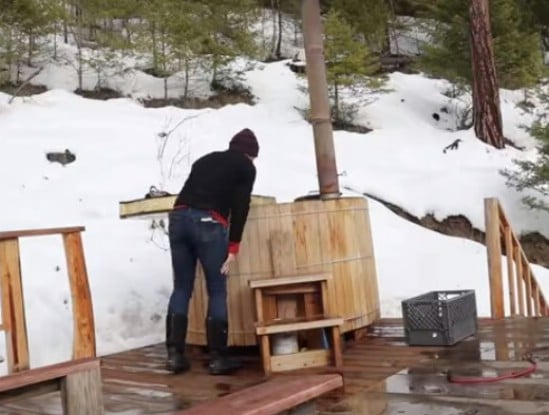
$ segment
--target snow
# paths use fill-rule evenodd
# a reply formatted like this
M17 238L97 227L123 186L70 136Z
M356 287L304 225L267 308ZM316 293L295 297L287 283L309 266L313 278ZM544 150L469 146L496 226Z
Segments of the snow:
M391 34L391 53L399 55L416 56L423 54L423 46L431 40L429 33L435 22L428 19L420 19L408 16L396 16L396 21Z
M144 55L125 54L119 53L112 58L107 58L94 53L87 53L88 49L83 48L83 67L82 86L84 90L92 90L96 88L108 88L118 92L123 96L139 99L145 99L164 98L164 80L143 72L148 65ZM76 90L79 86L78 81L77 47L72 43L64 44L62 36L57 36L57 60L47 59L42 62L38 62L36 66L42 67L38 75L33 78L31 83L44 86L50 89ZM189 74L189 82L192 86L188 96L206 98L210 95L208 74L199 64L191 66ZM184 72L177 72L167 78L169 98L176 98L182 96L184 91ZM21 79L25 79L31 76L37 69L23 66Z
M152 184L173 193L179 190L193 160L208 151L225 148L231 136L245 126L255 130L262 146L257 163L258 175L253 193L274 196L282 203L318 189L312 129L298 110L308 106L308 98L297 88L306 82L288 69L285 62L249 66L241 59L235 65L248 69L243 79L257 98L257 105L236 104L217 109L185 110L173 107L146 108L131 98L162 95L163 84L136 69L130 75L106 79L132 97L99 101L72 94L75 80L64 65L51 63L34 81L55 88L45 93L17 99L8 105L9 95L0 94L0 129L3 138L0 159L3 198L0 229L85 225L83 239L94 305L98 350L101 355L163 341L164 317L171 286L170 259L165 235L145 220L120 220L117 202L142 197ZM420 217L430 213L439 219L458 214L466 215L476 228L484 230L483 197L499 197L517 232L538 231L549 237L549 222L544 214L529 211L520 204L521 195L506 185L498 170L512 166L512 159L534 157L534 142L519 126L532 120L532 115L523 113L514 105L523 98L519 91L501 91L506 134L528 150L494 150L474 138L472 131L456 131L457 110L466 104L443 95L448 86L447 81L397 73L390 75L388 91L359 97L370 101L359 110L360 121L375 130L367 135L340 131L334 132L341 186L351 195L362 191L395 204ZM486 247L474 242L433 232L402 219L374 200L369 198L381 302L382 316L400 316L400 300L431 290L476 289L479 315L488 316L489 304ZM71 301L60 237L22 239L21 249L32 367L70 358L72 336ZM76 161L64 167L47 161L44 153L68 148L76 154ZM533 265L539 283L549 293L549 270ZM442 149L459 137L463 141L457 149L442 153ZM442 118L437 122L431 115L436 111ZM343 94L349 102L358 98ZM198 91L204 85L193 81Z

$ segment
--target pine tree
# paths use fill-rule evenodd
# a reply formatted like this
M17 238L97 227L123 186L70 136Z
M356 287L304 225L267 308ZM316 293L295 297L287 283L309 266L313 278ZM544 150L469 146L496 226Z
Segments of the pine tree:
M491 13L492 32L497 33L494 37L494 46L497 59L497 66L499 82L503 87L511 89L518 89L522 87L532 87L538 82L543 72L543 62L541 52L541 42L540 35L534 26L528 26L524 23L530 19L530 11L526 9L520 9L518 0L492 0Z
M146 31L137 34L137 42L141 51L150 51L152 56L152 67L150 73L155 76L165 78L170 75L169 64L173 60L168 48L169 40L169 36L168 25L172 19L178 19L178 15L185 6L186 2L182 2L182 7L174 8L176 2L172 0L151 0L145 3L144 11L144 15L146 22Z
M519 191L529 190L534 193L523 197L523 203L533 209L541 209L549 212L549 205L548 201L549 193L549 121L547 114L549 114L549 94L545 93L540 93L540 97L545 106L544 110L537 118L529 128L530 135L538 141L538 156L536 160L515 160L516 170L512 170L508 169L501 172L507 179L507 184Z
M201 47L202 33L200 20L201 19L196 7L191 4L187 4L187 6L169 20L167 28L169 34L168 41L171 51L172 58L177 64L177 71L183 71L184 75L184 87L183 98L187 98L189 91L189 84L191 67L197 58Z
M78 81L77 91L84 90L83 80L85 72L90 69L94 71L96 76L96 89L103 89L104 72L107 70L114 71L122 68L121 52L131 51L130 45L123 36L110 29L115 11L115 4L107 0L66 0L61 3L65 9L62 19L68 37L72 38L77 49L75 60L71 56L67 57L68 63L72 65L76 72Z
M258 15L257 3L253 0L195 0L196 4L200 5L199 15L201 16L200 24L201 34L201 54L209 56L208 68L212 71L211 86L214 90L221 86L220 69L232 61L237 57L242 55L253 56L257 53L257 48L252 30L252 26Z
M363 37L371 51L379 54L388 49L389 45L388 38L388 29L389 9L387 0L334 0L331 7L339 11L341 16L354 27L355 32Z
M42 37L54 32L54 25L57 15L53 0L13 0L6 3L0 15L0 58L7 67L8 79L15 73L15 83L20 82L20 73L22 65L33 66L35 55L43 49L44 44L39 41Z
M327 64L327 77L328 81L331 86L331 92L334 103L333 107L334 117L334 122L341 122L340 113L340 104L339 93L341 87L349 86L359 82L365 82L371 85L378 84L379 80L373 78L369 80L368 76L373 75L379 68L379 61L370 51L366 44L357 39L352 27L341 15L339 11L335 9L331 9L328 14L325 23L325 56Z
M520 7L519 0L490 0L490 13L497 71L501 87L505 88L514 89L533 86L542 75L542 57L540 51L540 37L536 27L527 24L531 11ZM428 72L448 79L455 82L470 85L472 76L470 62L468 2L463 0L440 0L436 2L431 2L426 16L438 21L431 32L435 45L425 46L425 55L421 61L421 67Z
M138 17L143 14L145 4L139 0L117 0L117 1L108 1L108 19L120 19L125 33L126 41L128 46L132 44L134 32L137 28L136 25L131 22L132 18ZM177 6L182 7L181 3Z
M163 79L164 85L164 99L168 99L168 78L175 73L183 70L185 74L184 98L188 93L189 75L191 63L195 58L199 50L203 32L201 9L198 3L192 1L178 0L149 0L144 7L144 15L147 21L146 30L134 34L141 51L152 52L152 67L150 72L155 76Z
M424 55L420 58L420 67L430 73L450 80L456 83L469 85L471 80L471 71L469 41L469 31L468 2L463 0L441 0L437 2L429 2L424 16L433 19L430 34L432 38L432 42L425 44L423 48Z
M529 10L529 18L525 19L525 26L534 27L539 31L545 52L549 51L549 1L545 0L518 0L521 10Z

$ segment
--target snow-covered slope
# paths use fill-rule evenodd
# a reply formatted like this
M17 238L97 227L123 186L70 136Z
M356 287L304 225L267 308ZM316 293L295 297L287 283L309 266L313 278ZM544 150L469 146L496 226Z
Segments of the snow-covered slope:
M117 202L143 196L152 184L177 193L193 160L208 151L226 147L232 134L245 126L255 130L261 145L255 194L274 195L280 201L287 201L317 189L312 130L295 107L307 106L307 98L296 88L301 81L281 62L258 66L245 74L245 80L259 100L256 106L234 105L215 110L184 110L172 107L146 109L128 98L97 102L58 89L28 98L18 98L8 106L8 95L0 95L2 206L0 229L85 225L84 242L95 308L99 354L109 353L162 340L164 327L163 318L171 286L170 259L165 236L144 220L119 220ZM445 128L454 126L452 111L438 123L430 115L449 103L444 94L446 82L397 73L390 76L391 92L380 94L372 104L361 109L362 122L375 129L367 135L339 131L334 134L342 185L380 196L419 216L432 212L440 219L450 214L465 214L476 227L483 229L483 196L499 197L518 231L539 230L549 236L547 217L524 210L514 189L507 188L497 170L511 165L511 158L532 156L532 151L494 150L477 141L470 132L449 132ZM489 314L488 283L485 248L480 244L435 233L403 220L375 201L371 201L371 213L383 316L400 316L400 300L431 289L475 288L480 315ZM22 241L23 265L33 366L68 358L71 344L70 300L60 240L39 238ZM513 140L531 146L532 142L517 126L529 119L512 105L521 95L505 91L504 115L506 132ZM66 147L76 154L76 161L64 167L46 161L45 151L63 151ZM549 293L549 270L533 267L545 290ZM441 149L459 137L463 140L458 150L443 154ZM164 147L162 132L171 132Z

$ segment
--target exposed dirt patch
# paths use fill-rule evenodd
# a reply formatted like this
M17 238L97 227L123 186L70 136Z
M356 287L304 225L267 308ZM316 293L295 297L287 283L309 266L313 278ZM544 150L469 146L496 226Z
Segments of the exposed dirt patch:
M156 108L167 106L169 105L181 108L191 109L214 108L220 108L226 105L231 105L241 103L245 103L251 105L255 103L253 95L248 91L243 91L223 90L218 92L214 95L206 99L192 98L184 98L156 99L141 100L141 101L145 107Z
M530 262L544 266L549 268L549 241L544 236L537 232L533 232L521 236L520 240L524 250Z
M470 221L464 215L451 215L440 221L430 214L426 215L421 218L416 217L400 207L384 200L369 194L364 195L381 203L398 215L412 222L429 229L446 235L466 238L480 243L485 244L485 233L482 231L473 227ZM540 265L545 267L549 267L549 240L537 232L531 232L520 236L519 239L526 255L531 263Z
M245 103L251 105L255 105L255 98L250 91L243 89L225 89L219 88L212 96L206 99L190 97L189 98L151 99L144 99L139 101L146 107L157 108L167 106L172 106L189 109L216 108L220 108L226 105L231 105L241 103ZM25 84L18 92L19 85L10 83L0 84L0 91L12 95L17 91L17 96L29 96L46 92L48 88L42 85ZM82 90L78 89L73 92L86 98L101 100L105 100L124 97L119 91L108 88L101 88L92 90Z
M101 100L105 100L124 97L118 91L108 88L100 88L92 90L82 90L78 89L74 91L74 93L86 98L93 99Z
M342 130L352 132L364 134L366 134L372 131L374 131L373 130L366 127L348 122L340 121L333 121L333 127L334 131Z
M12 95L17 91L17 96L29 96L46 92L48 90L45 86L41 85L34 85L27 83L19 90L17 89L22 85L20 84L9 83L5 83L0 85L0 91Z

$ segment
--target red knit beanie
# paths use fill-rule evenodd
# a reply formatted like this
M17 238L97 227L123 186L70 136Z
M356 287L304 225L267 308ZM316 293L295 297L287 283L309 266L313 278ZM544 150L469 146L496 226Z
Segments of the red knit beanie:
M249 128L245 128L233 136L231 140L229 145L229 149L242 152L254 158L258 156L259 148L258 142L256 137L254 133Z

